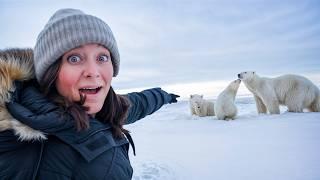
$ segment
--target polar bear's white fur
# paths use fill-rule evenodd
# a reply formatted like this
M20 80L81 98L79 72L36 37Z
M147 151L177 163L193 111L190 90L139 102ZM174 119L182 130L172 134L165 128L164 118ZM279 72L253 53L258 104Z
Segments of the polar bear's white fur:
M192 94L194 95L190 95L189 104L190 102L190 109L191 115L197 115L201 117L206 116L213 116L215 115L214 110L214 103L204 99L203 96L204 95Z
M280 112L279 105L283 105L287 106L289 112L303 112L303 108L308 108L312 112L320 112L320 94L319 90L311 81L304 77L297 75L284 75L274 78L259 77L255 72L252 71L243 72L237 75L244 83L247 88L253 93L256 103L258 113L267 113L268 110L270 114L279 114Z
M237 93L241 80L239 79L232 81L219 95L215 104L215 112L217 119L222 120L235 119L235 118L237 114L237 108L234 102L235 101L235 97Z

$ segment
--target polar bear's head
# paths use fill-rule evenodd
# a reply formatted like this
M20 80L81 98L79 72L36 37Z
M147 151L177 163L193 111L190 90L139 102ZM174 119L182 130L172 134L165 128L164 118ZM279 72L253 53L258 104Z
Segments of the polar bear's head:
M197 115L200 115L204 113L203 111L204 111L203 107L204 107L205 100L203 99L203 95L193 94L194 95L190 95L190 107L194 110Z
M190 99L189 99L190 101L190 105L196 109L200 109L201 104L203 100L203 95L195 94L191 95L190 94Z
M242 73L238 74L238 78L244 81L249 81L253 79L256 75L257 74L253 71L246 71L244 72L240 72Z
M190 100L189 98L191 104L192 103L193 103L203 100L203 95L196 94L192 94L191 96L190 94Z
M227 88L232 90L237 91L240 85L241 81L242 80L239 79L232 81Z
M196 94L192 94L191 96L190 94L190 99L203 99L203 95Z

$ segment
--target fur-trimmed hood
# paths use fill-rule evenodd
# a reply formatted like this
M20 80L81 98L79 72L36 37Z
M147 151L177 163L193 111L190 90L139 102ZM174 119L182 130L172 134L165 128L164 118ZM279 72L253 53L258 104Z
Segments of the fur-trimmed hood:
M10 90L12 93L15 89L13 82L16 80L21 81L28 80L32 78L34 78L33 59L33 50L31 49L7 49L5 50L0 50L0 105L3 105L5 101L6 102L10 101Z
M8 111L4 103L11 101L11 93L15 91L14 81L25 81L34 78L33 57L33 51L31 48L21 49L16 48L10 49L0 50L0 132L9 129L13 129L16 135L22 140L29 140L42 139L46 137L40 132L32 129L21 123L13 118Z

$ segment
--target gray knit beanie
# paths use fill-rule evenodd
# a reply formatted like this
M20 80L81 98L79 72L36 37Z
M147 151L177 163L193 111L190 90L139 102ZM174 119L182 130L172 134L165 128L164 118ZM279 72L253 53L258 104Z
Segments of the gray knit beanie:
M82 45L90 43L96 43L104 46L110 51L114 72L113 76L116 77L119 71L120 58L116 41L110 28L104 21L94 16L86 14L79 10L75 9L60 9L50 19L38 36L36 44L34 48L34 61L36 77L39 83L42 79L44 74L51 65L66 52Z

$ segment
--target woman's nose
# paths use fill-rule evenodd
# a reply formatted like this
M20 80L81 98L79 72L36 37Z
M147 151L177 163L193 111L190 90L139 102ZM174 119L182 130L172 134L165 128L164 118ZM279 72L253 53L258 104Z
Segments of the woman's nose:
M84 68L84 76L87 77L98 77L100 76L98 64L94 63L86 63L86 64Z

